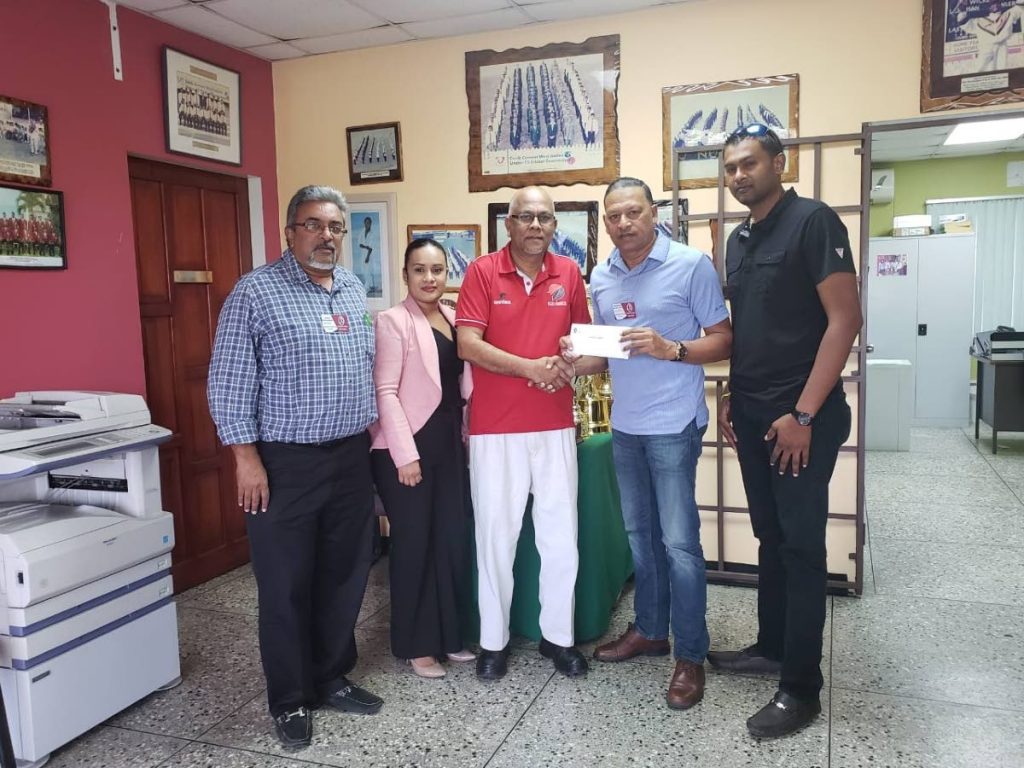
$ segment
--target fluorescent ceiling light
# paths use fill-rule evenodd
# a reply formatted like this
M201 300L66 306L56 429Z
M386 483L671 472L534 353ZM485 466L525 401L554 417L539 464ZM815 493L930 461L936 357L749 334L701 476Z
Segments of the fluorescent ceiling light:
M1014 118L988 121L968 122L957 124L943 143L947 146L954 145L980 143L1015 140L1024 135L1024 118Z

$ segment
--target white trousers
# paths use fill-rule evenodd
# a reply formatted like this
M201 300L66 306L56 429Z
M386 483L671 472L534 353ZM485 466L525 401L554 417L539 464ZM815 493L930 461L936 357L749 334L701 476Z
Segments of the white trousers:
M577 532L577 471L575 429L567 429L527 433L474 435L469 437L471 491L474 511L479 583L480 642L483 649L495 651L503 649L509 641L509 622L514 583L513 564L528 496L533 493L532 514L541 564L539 577L540 627L544 638L558 646L574 645L573 621L575 585L578 567Z

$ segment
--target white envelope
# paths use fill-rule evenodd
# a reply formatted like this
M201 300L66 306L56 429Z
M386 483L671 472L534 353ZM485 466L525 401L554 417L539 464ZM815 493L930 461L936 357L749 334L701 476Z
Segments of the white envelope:
M615 326L584 324L573 323L570 330L570 337L572 344L572 349L575 354L624 359L629 358L629 352L623 348L621 338L624 328Z

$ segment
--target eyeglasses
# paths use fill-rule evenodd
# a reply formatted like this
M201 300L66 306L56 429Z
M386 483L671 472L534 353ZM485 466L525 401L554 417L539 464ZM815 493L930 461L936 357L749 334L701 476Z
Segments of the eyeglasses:
M309 233L318 234L322 232L325 228L328 229L331 235L337 237L346 234L348 231L344 224L337 222L322 222L316 219L307 219L305 222L290 225L294 227L300 227Z
M530 226L535 218L541 226L547 226L554 222L556 218L553 214L547 212L535 213L523 212L525 213L509 214L509 218L513 219L525 226Z
M755 137L764 136L772 130L769 126L761 123L752 123L740 127L733 131L729 138L740 136L746 136Z

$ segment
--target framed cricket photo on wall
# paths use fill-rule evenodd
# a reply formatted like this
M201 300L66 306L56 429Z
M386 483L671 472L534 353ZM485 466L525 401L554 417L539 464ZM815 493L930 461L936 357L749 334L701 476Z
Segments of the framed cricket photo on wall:
M418 238L431 238L438 242L443 248L446 254L448 272L446 290L457 291L461 287L470 263L481 255L480 226L475 224L427 224L421 225L413 224L407 226L407 234L409 243Z
M50 190L24 189L0 185L0 268L39 269L65 269L67 265L64 228L63 196L61 192Z
M619 35L589 38L581 43L557 43L535 48L475 51L465 53L466 85L470 121L468 166L470 192L535 185L603 184L619 176L619 140L617 126L617 87L619 71Z
M211 64L169 47L163 47L165 114L165 135L167 151L237 165L241 164L240 95L240 73Z
M366 302L369 310L374 313L390 308L398 301L398 287L396 279L396 266L399 252L396 234L396 194L389 193L380 195L354 194L345 196L349 204L348 219L348 234L342 242L342 263L358 277L366 289Z
M0 181L22 184L48 186L51 182L51 168L48 118L45 106L0 95Z
M940 110L977 107L1024 101L1024 0L924 0L921 91L921 112Z
M718 151L701 151L703 147L721 146L732 132L741 127L756 123L767 125L782 139L798 137L799 78L796 73L666 87L662 89L663 117L663 185L666 192L672 188L673 160L676 150L686 150L679 160L676 170L679 189L716 187L719 176ZM792 148L787 151L787 161L783 182L797 181L799 153Z
M556 230L549 247L551 252L571 258L576 264L587 282L597 261L598 215L598 205L597 201L577 202L560 201L555 203L555 212L557 220ZM509 205L504 203L490 203L488 207L488 249L492 252L504 247L509 240L506 222Z
M350 184L355 185L403 180L402 169L400 124L396 122L346 127L346 139L348 151Z

